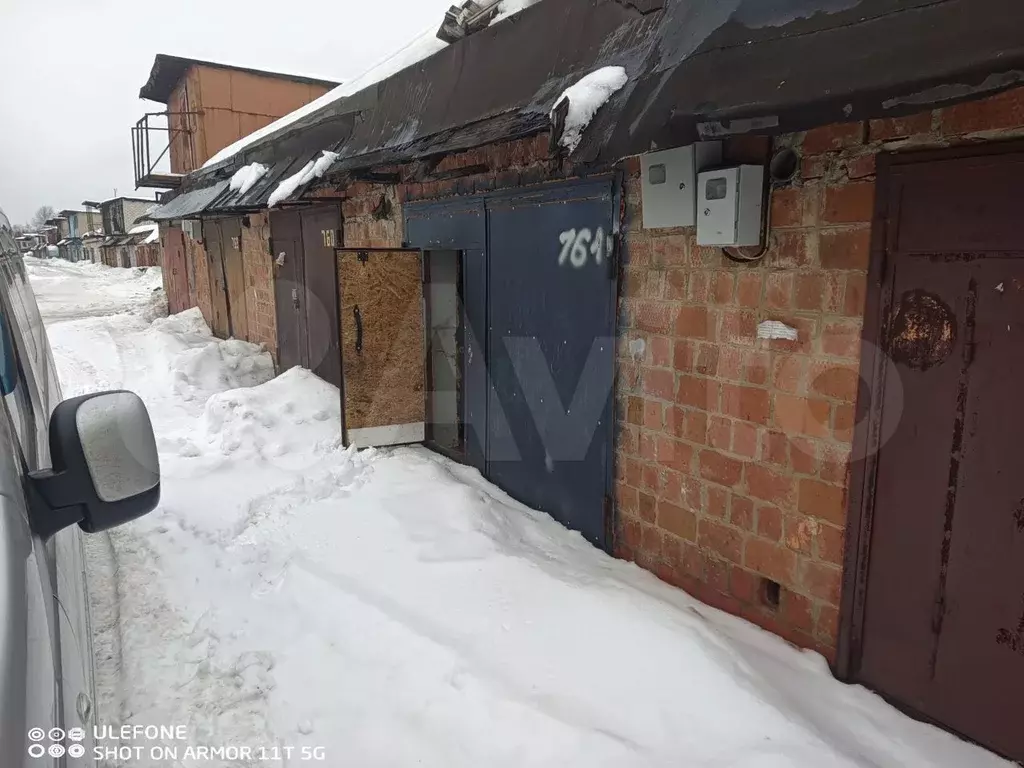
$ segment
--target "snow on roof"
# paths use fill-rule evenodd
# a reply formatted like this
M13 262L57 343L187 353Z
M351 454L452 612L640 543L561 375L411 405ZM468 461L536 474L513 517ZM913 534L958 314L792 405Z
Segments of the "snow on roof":
M268 199L268 208L273 208L280 202L290 197L298 188L307 184L313 180L321 177L337 158L339 154L325 150L319 158L308 162L300 171L281 182Z
M241 195L245 195L268 170L268 167L260 163L255 162L239 169L233 176L230 182L230 189L237 192Z
M436 37L438 25L434 25L360 75L268 125L255 131L216 153L202 167L207 168L228 160L239 152L336 102L359 92L394 75L403 70L435 54L446 47L446 43ZM504 19L534 4L541 0L502 0L499 13L491 24ZM453 0L444 0L438 4L438 23L451 5Z
M159 241L159 225L154 223L155 224L149 224L141 225L129 230L128 234L135 235L149 233L149 235L143 242L143 244L151 244Z
M552 115L567 99L568 109L560 144L571 152L578 146L587 127L598 111L610 98L613 94L625 86L628 81L626 70L620 66L612 66L599 69L587 75L565 90L552 107Z

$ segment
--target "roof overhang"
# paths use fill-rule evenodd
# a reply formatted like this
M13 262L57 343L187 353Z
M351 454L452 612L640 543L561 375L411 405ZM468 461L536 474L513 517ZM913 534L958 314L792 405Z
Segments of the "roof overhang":
M551 106L565 89L586 74L602 66L625 66L629 83L598 112L572 158L580 165L605 166L631 155L708 138L746 133L778 134L829 123L901 115L994 93L1024 82L1024 19L1015 0L678 0L543 0L512 18L493 25L352 96L333 103L242 151L229 162L189 175L185 188L205 187L255 160L274 168L329 149L340 155L329 174L402 163L548 130Z

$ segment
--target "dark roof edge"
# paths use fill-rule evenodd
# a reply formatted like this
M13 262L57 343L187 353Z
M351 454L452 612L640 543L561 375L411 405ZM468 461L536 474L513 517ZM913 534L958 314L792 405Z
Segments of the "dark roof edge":
M332 173L400 163L501 140L497 131L482 127L520 122L536 133L546 124L548 107L564 88L592 69L613 63L625 65L631 81L599 111L572 158L577 164L605 167L622 158L652 150L731 135L794 132L829 123L900 115L981 98L1020 84L1024 70L1024 15L1010 13L1018 0L861 0L836 12L834 0L812 0L819 10L808 14L808 0L773 0L765 5L771 18L719 14L716 0L663 0L663 9L639 14L629 3L606 0L543 0L520 14L469 37L374 85L375 105L358 116L347 136L340 131L323 141L335 127L330 120L346 108L335 103L242 150L234 158L188 178L189 186L201 186L245 163L330 148L341 153ZM488 66L529 43L538 51L515 68ZM959 34L957 47L947 44L952 30Z

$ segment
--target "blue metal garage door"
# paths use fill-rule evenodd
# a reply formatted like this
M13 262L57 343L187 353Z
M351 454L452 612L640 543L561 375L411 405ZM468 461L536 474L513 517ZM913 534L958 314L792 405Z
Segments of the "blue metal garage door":
M486 470L488 477L524 503L547 512L600 547L608 547L608 514L613 444L612 394L614 373L616 272L613 230L614 194L611 180L566 185L543 192L496 196L487 199L488 305L487 351L491 384L487 412Z

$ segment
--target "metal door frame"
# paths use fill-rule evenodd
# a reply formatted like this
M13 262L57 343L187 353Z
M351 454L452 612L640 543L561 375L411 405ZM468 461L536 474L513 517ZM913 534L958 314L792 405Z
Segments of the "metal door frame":
M425 250L450 249L468 252L483 252L485 264L485 317L489 318L490 309L489 290L489 227L487 217L488 202L530 195L532 202L543 204L569 198L584 186L609 184L611 191L611 217L612 233L615 237L615 251L611 260L607 299L614 336L619 333L618 304L623 261L626 245L622 230L624 177L621 169L573 179L565 179L530 187L515 186L460 197L412 202L403 205L403 225L406 238L402 246ZM610 417L603 429L595 430L595 437L602 434L609 448L605 467L604 496L607 501L614 498L618 400L615 395L618 377L614 370ZM617 509L615 503L606 501L604 551L613 553ZM457 212L468 212L476 208L482 214L475 227L459 226L455 219ZM413 237L410 225L413 220L425 220L435 225ZM489 371L490 351L487 347L486 334L484 340L478 339ZM486 474L486 430L484 440L484 468L476 467ZM464 283L463 288L468 301L469 286ZM468 454L463 463L470 463Z
M886 371L883 351L891 312L894 263L887 255L896 248L901 200L891 195L893 169L904 166L975 157L1024 153L1024 141L1018 140L972 146L893 153L880 153L877 157L876 196L862 333L862 347L852 455L867 457L851 463L847 503L847 520L836 656L833 671L838 680L857 682L862 652L870 558L871 530L875 512L877 478L880 461L878 440L883 411L882 404ZM905 711L908 707L892 702Z

